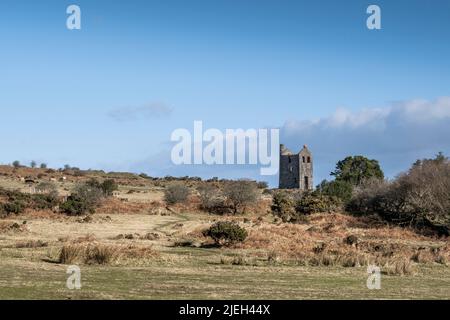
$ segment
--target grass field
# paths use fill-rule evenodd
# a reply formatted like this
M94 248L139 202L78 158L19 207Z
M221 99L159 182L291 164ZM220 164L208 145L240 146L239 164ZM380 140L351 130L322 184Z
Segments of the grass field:
M130 214L126 215L117 214L110 217L112 221L104 222L104 215L97 215L92 223L78 223L71 218L57 220L46 218L26 217L28 232L1 234L0 269L0 299L423 299L450 299L450 268L444 265L418 265L414 273L410 275L382 275L381 290L369 290L366 286L367 275L365 267L346 268L335 266L301 266L289 263L271 264L256 255L252 263L242 265L222 264L223 257L232 257L238 255L251 255L254 250L244 249L216 248L174 247L173 243L182 235L194 230L199 224L209 222L212 216L193 214L178 214L170 216ZM67 266L50 262L61 246L61 238L69 234L74 238L88 234L95 235L96 240L106 243L125 242L151 246L161 254L157 257L141 264L132 262L119 265L80 265L82 286L81 290L70 290L66 288ZM162 236L156 240L110 240L119 234L154 232ZM17 243L37 239L47 242L49 246L36 248L17 248ZM23 224L24 217L19 218L12 221Z

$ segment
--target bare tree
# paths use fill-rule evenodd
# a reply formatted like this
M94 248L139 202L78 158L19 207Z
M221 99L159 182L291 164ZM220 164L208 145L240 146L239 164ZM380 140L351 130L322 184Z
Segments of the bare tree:
M224 194L225 196L232 206L233 212L235 214L239 212L244 212L246 207L257 202L259 195L256 183L252 181L244 180L239 180L235 181L227 182L224 187Z

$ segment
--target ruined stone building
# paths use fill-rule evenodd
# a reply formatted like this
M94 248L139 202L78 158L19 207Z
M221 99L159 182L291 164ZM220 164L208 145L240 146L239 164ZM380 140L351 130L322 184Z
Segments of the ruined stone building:
M288 149L282 144L280 146L280 159L279 182L279 189L299 189L304 191L313 189L313 159L310 151L305 144L299 153L295 154Z

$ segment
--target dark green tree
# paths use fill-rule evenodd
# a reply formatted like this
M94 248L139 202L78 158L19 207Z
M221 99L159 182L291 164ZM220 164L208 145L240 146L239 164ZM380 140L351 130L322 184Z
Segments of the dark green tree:
M363 182L371 178L384 179L384 175L382 171L378 161L373 159L369 159L363 156L357 155L359 156L351 156L347 157L343 160L339 161L336 165L335 171L331 172L331 175L334 176L336 181L344 181L349 183L354 186L359 186Z

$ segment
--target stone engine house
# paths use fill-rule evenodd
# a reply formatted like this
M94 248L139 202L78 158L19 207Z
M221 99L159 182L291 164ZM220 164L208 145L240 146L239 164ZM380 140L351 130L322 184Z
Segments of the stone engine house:
M280 146L280 155L279 186L280 189L299 189L303 191L312 190L313 188L313 159L310 151L305 144L302 150L297 154L293 153L282 144Z

